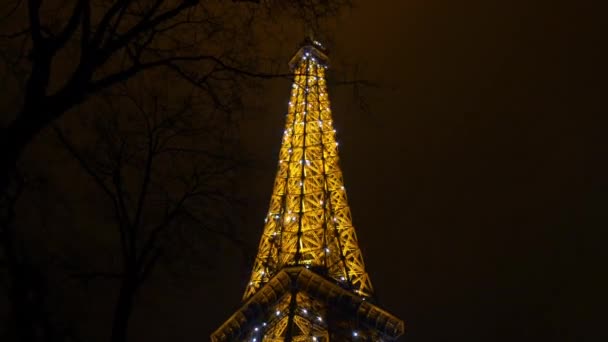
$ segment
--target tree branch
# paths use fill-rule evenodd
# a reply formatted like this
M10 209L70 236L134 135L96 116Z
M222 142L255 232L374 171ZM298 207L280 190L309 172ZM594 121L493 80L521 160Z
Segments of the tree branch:
M117 210L118 208L118 204L116 198L114 194L110 189L105 182L93 169L84 159L77 150L71 142L65 136L59 127L53 124L53 129L58 139L70 154L78 163L85 173L90 176L108 197L114 205Z
M35 48L41 46L43 42L43 38L41 34L41 27L40 22L39 11L41 4L41 0L28 0L28 13L29 17L30 29L31 34L33 43Z
M91 6L89 1L85 1L85 4L83 10L82 18L82 22L81 43L80 41L81 49L81 55L85 56L88 55L90 39L91 29Z
M29 31L30 33L30 27L26 28L16 32L7 34L0 34L0 38L12 39L23 35L28 33Z
M116 0L113 5L104 15L100 21L98 26L96 32L91 41L93 46L97 46L100 45L109 27L111 21L114 16L122 9L124 9L129 6L132 0Z
M2 17L0 20L3 20L12 16L18 9L23 2L23 0L17 0L12 8L4 15Z
M113 279L120 279L124 276L123 275L122 273L110 272L73 272L75 273L71 273L71 276L78 279L82 279L86 281L89 281L96 278Z
M148 138L147 149L148 147L144 171L144 176L136 205L136 213L134 218L133 229L132 246L132 250L135 251L137 247L136 246L137 235L143 212L145 202L149 187L152 174L153 158L154 160L156 145L155 138L149 133Z
M142 260L140 264L141 266L141 270L137 280L139 284L143 283L147 278L150 274L156 263L162 254L162 253L161 249L157 248L156 248L154 252L147 261Z
M111 40L99 50L101 56L100 61L102 64L110 56L119 49L124 47L133 39L138 35L153 28L162 23L173 18L178 15L184 10L198 4L198 0L182 0L180 5L157 16L152 19L149 19L157 9L156 4L152 8L137 24L124 34L120 36L115 40Z
M63 47L72 36L75 32L81 22L81 17L86 8L89 7L89 0L78 0L70 17L65 27L56 37L53 41L54 44L53 49L57 50Z

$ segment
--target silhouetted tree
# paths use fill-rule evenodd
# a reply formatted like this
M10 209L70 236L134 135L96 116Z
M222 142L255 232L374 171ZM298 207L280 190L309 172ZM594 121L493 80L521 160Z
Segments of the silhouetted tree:
M83 270L74 273L77 277L92 278L116 278L120 283L112 327L112 342L126 342L129 317L133 308L134 298L161 258L170 259L188 246L184 241L214 240L213 237L223 237L242 245L231 231L236 202L232 185L234 169L243 162L238 159L234 121L221 110L201 99L197 88L179 90L180 94L169 94L144 84L133 91L124 86L119 93L104 94L106 110L94 115L94 139L87 148L80 148L58 127L54 127L58 138L100 190L110 207L119 243L117 253L122 261L118 270L100 272ZM198 247L211 248L211 244L200 242Z
M218 96L224 89L241 85L243 79L253 77L275 77L280 75L274 71L260 72L253 29L258 22L270 20L277 14L286 14L314 25L318 18L336 13L348 0L231 1L167 0L103 0L99 1L81 0L65 1L17 0L4 2L0 6L0 36L0 66L6 76L3 80L9 99L0 126L0 243L11 281L9 291L20 341L36 341L32 299L37 291L31 280L36 277L23 273L25 258L16 255L13 210L15 202L16 166L26 146L43 130L67 113L89 100L92 96L151 70L166 69L180 76L182 80L196 86L213 104L214 108L231 107L238 98ZM141 214L136 212L131 220L141 220ZM149 252L153 256L156 249L152 248Z
M94 2L87 0L74 0L72 6L52 1L30 0L8 5L15 8L9 10L12 16L27 15L28 24L15 32L3 35L9 47L16 43L21 47L12 64L22 67L26 74L21 107L2 129L0 151L4 157L0 177L0 189L4 189L11 173L24 148L34 136L67 111L87 99L90 95L133 77L146 70L163 67L171 69L214 94L208 82L228 73L265 77L273 74L253 72L247 59L253 56L246 50L253 42L246 37L252 24L263 11L286 10L308 20L335 13L345 2L324 0L302 1L235 1L231 3L193 0L165 0L145 1L123 0ZM189 70L184 64L196 62L195 71Z

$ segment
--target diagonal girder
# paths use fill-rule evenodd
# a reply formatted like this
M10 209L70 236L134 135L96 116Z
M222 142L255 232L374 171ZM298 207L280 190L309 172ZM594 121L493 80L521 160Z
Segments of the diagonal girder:
M394 341L404 333L404 322L363 297L359 296L344 288L331 279L325 278L302 266L284 268L251 297L219 328L211 336L211 342L230 341L297 341L315 341L322 342L331 340L342 340L344 336L350 337L354 333L363 341ZM289 325L291 316L293 323Z
M244 293L244 300L250 298L284 267L295 266L306 266L324 274L360 296L373 297L373 289L363 261L347 200L342 174L339 166L338 145L335 136L325 75L328 59L318 43L310 42L298 51L290 63L295 75L286 118L286 124L279 156L278 169L263 232L254 264L250 281Z

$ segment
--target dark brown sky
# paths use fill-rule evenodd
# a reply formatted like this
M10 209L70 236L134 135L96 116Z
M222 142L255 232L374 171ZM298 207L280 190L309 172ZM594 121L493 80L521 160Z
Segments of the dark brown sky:
M348 72L345 63L359 64L359 78L375 81L380 87L362 92L371 110L362 112L353 99L351 87L329 87L346 186L364 258L381 304L405 321L408 331L402 340L412 342L463 341L608 341L605 328L606 248L608 220L607 110L606 39L606 12L586 1L501 1L379 0L363 2L328 27L331 56L337 71ZM238 307L252 260L244 260L238 251L229 247L219 258L215 270L177 279L158 278L141 292L133 318L132 335L147 341L202 341ZM243 144L255 161L253 168L241 171L242 191L249 205L235 216L243 217L243 235L255 247L260 236L272 186L289 92L289 80L271 80L255 102L260 111L248 114L243 125ZM99 298L83 298L82 330L104 332L89 335L89 341L106 341L109 327L98 318L110 316L109 307L97 306ZM287 46L279 54L287 54L301 40L301 28L294 28L293 41L282 39Z
M605 297L600 294L607 281L602 259L608 219L608 168L606 164L606 75L601 68L606 55L601 53L606 27L597 9L583 2L417 1L368 1L343 17L332 33L332 59L360 64L360 77L379 81L384 87L367 92L371 113L359 112L348 88L330 89L347 190L366 263L382 305L406 321L406 341L599 341L608 336L596 314ZM269 93L267 117L253 119L251 131L262 130L266 133L250 141L259 151L260 168L251 178L257 202L251 211L249 223L257 244L274 176L288 86L286 82ZM247 275L238 274L242 286L225 290L227 299L210 318L211 327L238 303Z

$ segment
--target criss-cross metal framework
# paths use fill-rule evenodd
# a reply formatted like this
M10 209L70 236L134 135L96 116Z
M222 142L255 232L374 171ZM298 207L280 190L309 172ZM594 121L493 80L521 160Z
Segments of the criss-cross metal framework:
M341 170L339 166L338 145L335 135L325 77L327 58L316 46L304 46L292 61L295 75L286 120L286 125L279 157L278 170L263 233L254 265L250 283L245 292L244 299L248 298L284 267L298 265L324 269L329 277L341 282L354 291L365 296L371 296L373 292L372 285L366 272L349 208Z
M321 44L308 39L289 63L295 75L286 117L286 124L279 156L278 169L262 236L250 279L243 297L243 307L238 311L212 335L212 341L344 341L355 339L365 341L391 341L403 333L403 322L373 304L373 288L365 268L351 216L338 157L338 144L335 136L325 75L328 64L328 58Z

